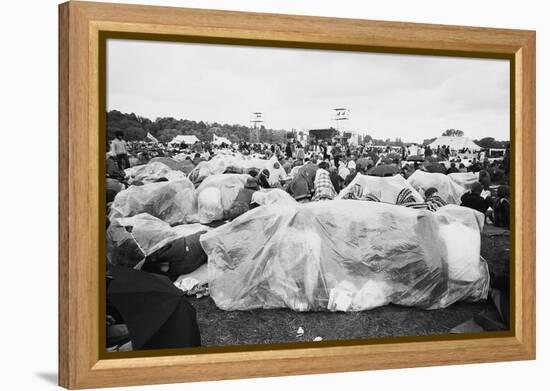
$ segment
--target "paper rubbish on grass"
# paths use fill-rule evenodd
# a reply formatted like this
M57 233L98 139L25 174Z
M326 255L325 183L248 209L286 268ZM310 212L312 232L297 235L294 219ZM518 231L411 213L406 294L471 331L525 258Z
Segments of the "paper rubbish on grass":
M476 211L454 205L442 207L436 213L389 204L348 200L339 200L330 202L287 205L267 205L253 210L233 221L201 236L200 241L208 257L211 296L218 307L225 310L248 310L256 308L290 308L297 311L362 311L390 303L429 309L442 308L460 300L481 300L487 297L489 277L487 264L480 256L480 232L483 216Z

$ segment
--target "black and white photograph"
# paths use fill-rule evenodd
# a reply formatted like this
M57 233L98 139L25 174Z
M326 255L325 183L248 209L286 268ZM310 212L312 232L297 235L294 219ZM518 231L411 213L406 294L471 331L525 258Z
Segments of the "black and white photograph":
M106 320L106 352L257 345L350 341L375 341L382 338L465 335L510 330L510 250L511 206L510 61L505 59L294 48L108 38L106 46Z

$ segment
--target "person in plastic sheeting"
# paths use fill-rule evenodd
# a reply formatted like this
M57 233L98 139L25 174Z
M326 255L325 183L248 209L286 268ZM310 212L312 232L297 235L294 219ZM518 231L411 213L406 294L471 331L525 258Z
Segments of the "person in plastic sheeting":
M463 195L461 198L461 206L468 207L472 209L476 210L484 214L486 213L488 208L492 206L492 201L490 197L484 198L480 196L483 190L483 185L479 182L474 182L471 187L471 190Z
M319 162L319 168L316 172L314 183L314 192L313 201L326 200L332 200L337 194L332 184L328 170L329 166L327 162Z
M227 212L225 218L232 220L245 213L251 209L252 196L259 188L257 181L253 178L248 178L244 187L244 188L239 191L235 200Z
M126 142L123 138L124 134L122 131L115 131L115 139L112 140L111 145L111 152L116 158L120 171L130 167L130 162L129 162L127 146Z

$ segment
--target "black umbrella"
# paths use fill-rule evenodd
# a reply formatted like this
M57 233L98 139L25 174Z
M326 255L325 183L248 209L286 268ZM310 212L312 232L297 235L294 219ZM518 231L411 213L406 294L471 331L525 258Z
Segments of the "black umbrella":
M201 345L200 332L196 320L196 313L194 308L183 296L183 292L177 288L173 284L167 277L119 266L114 266L109 270L112 277L107 294L108 300L119 312L127 325L134 350L178 348L189 347L197 347Z
M368 175L381 177L392 176L399 173L400 171L398 167L392 165L382 164L381 164L370 169L367 173Z

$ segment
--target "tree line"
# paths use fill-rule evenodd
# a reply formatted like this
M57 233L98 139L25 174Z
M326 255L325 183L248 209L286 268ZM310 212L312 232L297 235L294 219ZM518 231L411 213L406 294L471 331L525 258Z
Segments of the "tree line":
M257 131L257 138L258 142L269 143L283 143L287 133L283 130L279 130L269 129L262 126L257 129L253 132L251 127L235 124L222 124L215 122L211 123L202 121L196 121L184 119L177 119L170 117L161 117L157 118L153 121L147 118L139 116L134 113L123 113L117 110L112 110L107 113L106 129L107 127L107 139L110 140L114 138L117 131L123 131L125 139L129 141L140 140L145 140L149 132L154 137L160 142L165 143L171 141L176 135L194 135L204 142L213 140L213 135L227 137L232 143L246 142L250 141L251 135Z
M213 140L213 135L227 137L232 143L250 142L252 133L252 140L256 142L269 143L283 143L292 138L296 139L301 132L269 129L261 126L253 132L251 127L237 124L227 124L213 123L168 117L158 117L153 121L147 118L139 116L134 113L123 113L117 110L107 111L107 140L113 140L116 131L124 131L125 139L130 141L139 140L145 140L148 132L161 142L166 143L172 140L176 135L194 135L204 142ZM394 140L386 139L374 139L369 134L361 135L359 142L366 143L371 142L376 145L383 145L402 146L407 144L398 137ZM509 141L498 141L491 137L487 137L472 141L484 148L505 148L509 146ZM447 129L441 135L446 136L464 136L464 131L457 129ZM437 138L423 139L423 146L432 142Z

